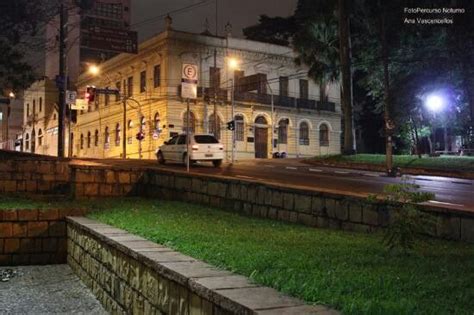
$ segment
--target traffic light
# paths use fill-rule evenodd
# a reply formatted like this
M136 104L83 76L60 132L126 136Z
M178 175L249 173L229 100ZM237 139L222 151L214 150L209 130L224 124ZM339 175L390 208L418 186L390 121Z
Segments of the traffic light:
M228 122L227 123L227 129L233 131L235 128L235 121L233 120Z
M139 131L136 135L136 139L140 141L142 141L145 137L145 135L143 131Z
M90 103L94 102L95 98L96 91L94 86L87 86L86 88L85 97L84 97L87 102Z

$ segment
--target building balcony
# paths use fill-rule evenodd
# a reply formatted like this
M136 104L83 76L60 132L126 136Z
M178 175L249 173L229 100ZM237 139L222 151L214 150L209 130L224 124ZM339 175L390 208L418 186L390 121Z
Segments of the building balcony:
M322 102L310 99L297 98L293 97L278 95L273 95L274 106L303 109L335 112L336 104L328 101ZM254 103L267 105L271 105L272 99L271 94L267 94L251 92L241 92L235 91L234 97L236 101ZM213 88L202 87L198 87L197 92L197 97L202 98L206 101L214 100L215 93ZM224 89L218 89L216 93L218 101L230 101L230 92L228 95L228 90ZM181 95L181 86L178 86L178 95Z

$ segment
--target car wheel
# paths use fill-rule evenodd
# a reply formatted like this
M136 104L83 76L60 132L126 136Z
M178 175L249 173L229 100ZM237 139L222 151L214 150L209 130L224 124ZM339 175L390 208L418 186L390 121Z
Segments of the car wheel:
M160 152L159 151L157 155L158 163L161 164L165 164L165 160L163 155L161 151Z
M215 168L216 167L220 167L222 163L222 160L213 160L212 162Z

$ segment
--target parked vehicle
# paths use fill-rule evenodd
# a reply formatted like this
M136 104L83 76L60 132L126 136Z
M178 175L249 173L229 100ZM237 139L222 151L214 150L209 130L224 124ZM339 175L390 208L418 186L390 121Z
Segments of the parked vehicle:
M224 158L224 147L213 135L205 134L197 134L195 135L190 135L190 141L189 145L190 151L190 164L199 161L211 161L215 167L219 167L221 165ZM186 134L181 134L171 138L162 145L156 152L157 159L160 164L164 164L167 162L171 162L186 163L187 159L187 147Z

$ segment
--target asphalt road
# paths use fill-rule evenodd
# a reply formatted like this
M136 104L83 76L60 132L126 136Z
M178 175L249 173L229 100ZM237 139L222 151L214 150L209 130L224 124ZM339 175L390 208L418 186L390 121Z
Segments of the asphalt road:
M210 174L283 185L287 185L309 189L321 190L342 193L362 195L381 193L385 185L406 182L413 183L419 185L421 191L431 192L436 195L430 203L434 205L467 211L474 211L474 180L470 180L446 177L405 175L403 179L399 177L395 178L387 177L383 173L327 167L319 167L307 165L296 159L258 160L240 161L232 165L225 164L220 168L215 168L209 163L200 163L191 167L190 172L198 174ZM101 160L97 163L103 164L120 165L161 169L169 169L181 171L186 171L186 166L178 164L159 165L155 160Z

